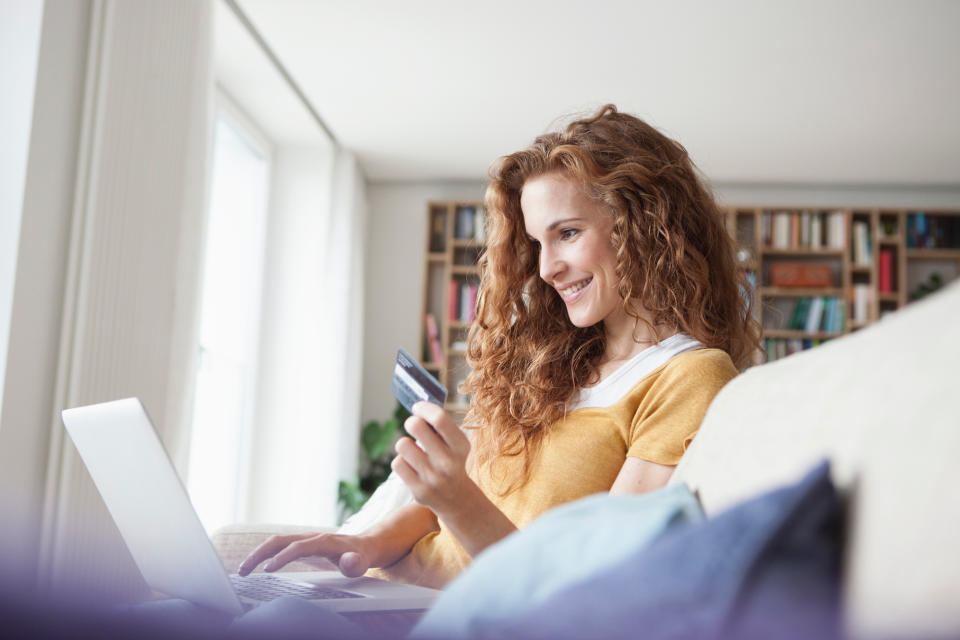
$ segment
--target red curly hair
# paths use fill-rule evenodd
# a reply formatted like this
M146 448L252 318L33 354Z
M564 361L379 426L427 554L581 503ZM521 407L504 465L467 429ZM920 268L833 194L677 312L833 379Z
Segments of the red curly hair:
M530 147L499 159L492 167L485 202L488 218L487 248L481 257L477 316L468 336L468 362L472 369L460 391L474 395L464 424L474 427L473 463L477 469L499 456L523 456L523 474L506 491L521 486L550 426L565 415L566 406L579 389L597 381L597 364L606 347L603 322L582 329L571 324L559 294L539 277L538 252L527 235L519 198L527 180L549 173L560 173L581 182L587 194L606 205L614 219L613 242L617 248L616 267L623 310L656 333L656 327L674 327L708 346L725 350L739 368L745 367L760 344L760 327L753 315L751 290L735 263L733 241L725 229L722 214L710 191L702 182L684 147L639 119L607 105L590 117L572 122L564 130L539 136Z

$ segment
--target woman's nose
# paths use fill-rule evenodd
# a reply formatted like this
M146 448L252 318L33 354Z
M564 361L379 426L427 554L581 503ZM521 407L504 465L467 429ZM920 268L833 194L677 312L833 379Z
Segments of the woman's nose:
M542 248L540 255L540 275L543 280L548 283L552 283L560 271L562 271L562 263L557 255L551 250L547 248Z

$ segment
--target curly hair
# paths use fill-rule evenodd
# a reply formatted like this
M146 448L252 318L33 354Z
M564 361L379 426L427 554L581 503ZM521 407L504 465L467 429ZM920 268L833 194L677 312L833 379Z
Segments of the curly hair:
M523 456L523 472L505 493L522 486L550 426L563 417L573 394L598 379L597 364L606 346L603 322L583 328L572 325L558 292L539 277L538 252L526 233L520 199L526 181L545 174L559 173L579 181L589 196L606 205L612 215L618 289L624 310L639 323L646 323L657 337L657 327L671 327L689 334L707 346L725 350L739 369L745 367L760 344L760 326L751 312L753 301L744 275L736 269L733 240L725 229L722 212L699 176L684 147L639 119L607 105L590 117L572 122L561 132L542 134L526 149L501 158L492 165L485 201L488 218L487 246L481 257L477 315L468 335L468 363L472 369L460 391L474 395L464 423L474 428L473 467L479 469L499 456Z

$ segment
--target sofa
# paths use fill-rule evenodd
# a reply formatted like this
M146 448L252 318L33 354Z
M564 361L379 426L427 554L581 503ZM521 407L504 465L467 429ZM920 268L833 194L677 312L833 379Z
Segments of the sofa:
M829 458L834 485L848 498L848 517L842 576L843 625L849 637L960 637L960 500L953 494L960 472L956 459L960 453L960 281L872 325L817 348L750 369L728 384L713 401L699 432L669 482L686 484L696 495L707 517L792 480L822 458ZM234 569L247 552L270 534L306 530L302 527L235 525L217 532L213 540L227 567ZM287 570L307 570L317 565L295 562Z

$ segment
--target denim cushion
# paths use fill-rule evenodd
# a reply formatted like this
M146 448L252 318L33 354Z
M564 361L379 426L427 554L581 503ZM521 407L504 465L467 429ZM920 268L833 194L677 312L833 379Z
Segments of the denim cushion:
M659 638L840 638L839 587L842 522L842 508L830 480L828 464L820 463L794 485L773 491L743 503L700 524L679 529L553 597L506 624L470 635L474 638Z
M558 594L596 574L615 570L625 559L638 552L667 530L685 523L700 522L702 514L696 499L683 484L636 496L595 495L551 510L523 530L513 534L479 555L469 569L452 582L412 633L412 638L453 638L497 636L506 624L532 608L542 607Z

